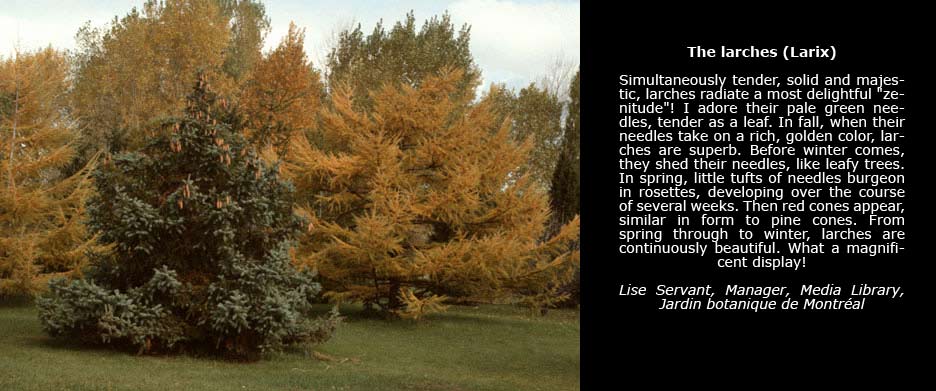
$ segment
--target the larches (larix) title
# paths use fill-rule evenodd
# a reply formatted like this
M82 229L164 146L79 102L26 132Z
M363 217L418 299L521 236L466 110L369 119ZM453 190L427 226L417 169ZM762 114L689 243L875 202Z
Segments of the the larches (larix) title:
M783 47L782 51L777 48L758 48L754 46L743 48L733 48L722 46L718 49L712 48L705 48L701 46L687 46L690 58L777 58L782 54L783 59L787 61L801 59L820 59L835 60L836 56L836 49L834 45L823 47L818 45L808 48L792 46L787 45Z

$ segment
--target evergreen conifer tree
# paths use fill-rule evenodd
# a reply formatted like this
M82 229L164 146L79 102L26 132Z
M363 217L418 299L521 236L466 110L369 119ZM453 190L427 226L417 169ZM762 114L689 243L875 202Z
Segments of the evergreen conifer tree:
M49 293L38 301L43 328L51 334L110 344L132 344L144 352L187 348L212 351L253 359L260 353L298 342L320 342L327 338L338 316L314 320L309 317L319 287L309 272L298 272L291 263L290 249L295 235L307 225L293 211L292 186L279 178L276 167L265 164L246 144L240 133L246 123L235 107L211 92L202 74L189 98L184 117L153 124L151 141L143 149L106 158L94 175L97 193L89 203L90 225L113 250L95 255L85 279L69 282L62 280L52 281Z
M561 228L566 223L580 214L580 201L581 197L580 176L580 71L576 73L570 85L569 94L570 98L561 147L558 159L553 172L550 190L550 204L552 213L546 235L551 235ZM561 289L571 300L565 304L576 303L580 302L580 269L576 269L574 280ZM578 248L578 242L573 245Z
M557 162L553 171L550 192L551 208L553 212L552 219L552 232L579 214L580 204L580 72L576 72L570 86L570 103L565 123L563 137Z

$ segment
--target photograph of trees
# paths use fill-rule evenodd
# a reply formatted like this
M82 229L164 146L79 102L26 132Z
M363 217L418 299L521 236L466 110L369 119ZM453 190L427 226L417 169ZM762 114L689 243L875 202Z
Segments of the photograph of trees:
M557 13L578 30L578 2L456 1L436 13L418 16L406 3L377 5L396 18L369 24L339 22L327 38L312 44L304 24L274 19L280 7L297 10L289 16L343 5L249 0L152 0L109 6L110 22L82 24L69 47L23 45L18 37L1 36L11 47L0 59L0 389L339 389L356 390L579 389L579 90L578 55L534 64L525 79L487 76L488 63L476 60L471 34L479 30L460 16L484 6ZM8 17L20 24L43 10L13 8ZM20 25L19 38L34 33Z

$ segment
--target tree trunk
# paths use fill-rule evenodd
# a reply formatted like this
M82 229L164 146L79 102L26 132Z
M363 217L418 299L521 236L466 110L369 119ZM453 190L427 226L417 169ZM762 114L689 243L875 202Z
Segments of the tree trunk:
M389 293L389 298L388 308L391 310L395 310L404 306L400 298L401 289L401 285L399 281L395 280L391 280L388 295Z

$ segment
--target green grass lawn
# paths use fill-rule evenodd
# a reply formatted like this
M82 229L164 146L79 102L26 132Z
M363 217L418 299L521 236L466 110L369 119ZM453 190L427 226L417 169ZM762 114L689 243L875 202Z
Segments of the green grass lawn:
M578 312L569 310L551 311L547 317L531 317L527 311L509 306L451 307L448 312L432 316L420 323L362 318L355 308L342 308L347 318L333 340L313 349L334 360L324 361L308 356L304 350L296 349L273 355L260 362L244 363L183 356L138 356L128 353L81 346L50 338L41 331L34 306L0 304L0 390L374 390L574 390L579 388L579 329Z

